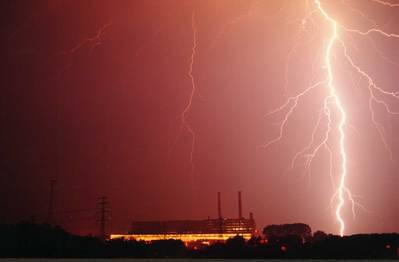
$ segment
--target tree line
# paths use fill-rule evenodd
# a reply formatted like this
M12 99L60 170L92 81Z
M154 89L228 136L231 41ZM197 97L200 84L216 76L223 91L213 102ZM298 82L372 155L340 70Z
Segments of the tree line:
M128 241L119 239L104 241L92 236L78 236L68 233L60 227L43 224L19 223L14 225L0 225L0 257L35 258L116 258L321 258L340 259L344 258L351 259L367 258L390 259L398 258L399 234L395 233L387 234L362 234L342 237L318 231L312 234L309 226L304 224L270 225L263 229L263 236L258 236L246 241L239 235L224 242L220 242L198 248L187 247L181 240L163 240L147 243L140 241Z

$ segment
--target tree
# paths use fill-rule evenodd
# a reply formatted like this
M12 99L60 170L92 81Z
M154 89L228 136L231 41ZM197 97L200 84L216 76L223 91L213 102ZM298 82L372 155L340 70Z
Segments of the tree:
M296 223L292 224L272 225L266 226L263 230L263 234L269 239L275 239L284 238L291 235L296 236L300 238L302 242L306 242L310 240L312 236L311 228L307 225L302 223Z
M326 239L328 236L325 232L321 231L316 231L313 235L313 239L312 237L313 242L320 242Z

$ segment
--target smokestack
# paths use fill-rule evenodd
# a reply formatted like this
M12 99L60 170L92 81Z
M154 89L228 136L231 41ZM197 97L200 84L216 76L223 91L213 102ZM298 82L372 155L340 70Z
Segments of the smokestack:
M221 219L222 219L221 208L221 194L222 193L218 192L218 218Z
M241 191L238 191L238 212L239 212L238 216L239 214L238 218L241 219L243 218L242 213L242 204L241 195Z

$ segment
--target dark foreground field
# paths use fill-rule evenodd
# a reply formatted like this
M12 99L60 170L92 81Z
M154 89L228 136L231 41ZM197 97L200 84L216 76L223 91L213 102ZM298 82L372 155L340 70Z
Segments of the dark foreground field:
M399 234L366 234L341 237L330 235L316 235L304 243L295 235L278 238L271 238L266 241L260 237L245 241L240 237L231 238L225 243L219 243L197 249L188 249L182 241L171 240L155 241L149 244L143 242L118 240L102 241L94 237L88 236L83 237L70 234L58 227L25 223L14 225L0 225L0 257L7 258L13 257L18 258L275 258L279 259L283 258L344 259L398 259Z

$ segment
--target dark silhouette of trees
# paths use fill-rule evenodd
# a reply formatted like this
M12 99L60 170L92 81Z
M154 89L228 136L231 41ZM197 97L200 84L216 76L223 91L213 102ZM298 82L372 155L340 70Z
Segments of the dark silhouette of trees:
M293 235L291 236L296 236L300 238L302 242L305 242L310 240L312 236L312 232L310 226L307 225L302 223L297 223L293 224L271 225L265 227L263 231L263 234L269 239L279 238L283 238Z
M46 224L40 225L22 222L16 225L0 225L0 256L3 257L86 257L99 256L103 255L95 250L103 250L104 244L96 238L75 236L66 232L61 228L57 226L54 227Z
M312 239L312 243L313 241L314 243L324 241L328 236L325 232L321 231L318 231L314 232Z
M309 228L301 226L294 228L290 227L277 228L273 226L266 227L264 231L268 237L256 236L246 242L240 235L230 239L223 243L219 242L209 245L203 245L196 249L191 246L185 246L183 242L178 240L161 240L148 243L141 241L126 241L122 239L104 241L89 236L83 237L70 234L61 228L44 224L20 223L15 225L0 225L0 257L47 258L63 257L68 258L300 258L343 259L393 259L398 258L399 234L378 234L356 235L341 237L318 231L307 241L302 241L308 237Z

